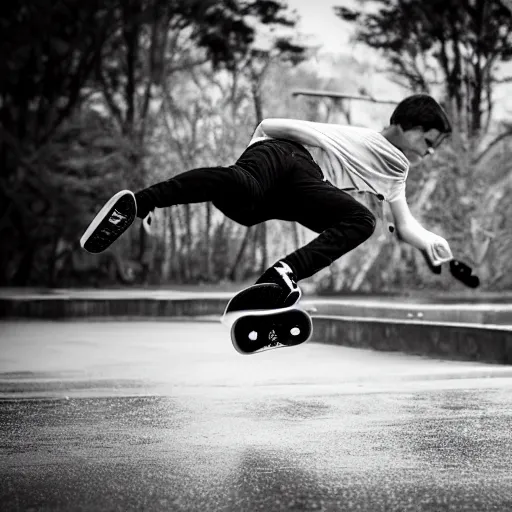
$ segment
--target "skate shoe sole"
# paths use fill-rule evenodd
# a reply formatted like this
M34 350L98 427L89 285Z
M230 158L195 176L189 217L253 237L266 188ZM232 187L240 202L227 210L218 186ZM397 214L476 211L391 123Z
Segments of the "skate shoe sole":
M300 308L291 307L283 310L247 312L245 316L240 316L233 324L231 330L231 337L234 348L240 353L246 355L273 349L296 346L308 341L312 334L312 321L310 316Z
M100 253L106 249L125 232L134 221L137 211L135 197L131 191L127 190L123 190L114 195L103 207L93 220L83 235L80 240L80 244L83 249L91 253Z

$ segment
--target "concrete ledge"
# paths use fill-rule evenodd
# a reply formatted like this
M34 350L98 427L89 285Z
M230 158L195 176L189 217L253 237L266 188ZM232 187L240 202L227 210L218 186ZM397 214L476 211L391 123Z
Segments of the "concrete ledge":
M112 290L50 290L45 293L27 293L13 292L0 294L0 318L53 318L114 316L119 317L159 317L221 315L233 293L215 293L130 290L126 291ZM431 304L409 303L405 300L373 299L364 300L330 299L319 299L305 298L301 304L308 309L314 307L316 316L329 316L358 317L400 320L412 320L436 322L456 322L472 324L512 325L512 304Z
M345 299L331 300L320 299L313 302L318 315L327 316L339 315L347 317L367 317L386 318L400 320L409 320L414 319L422 321L443 322L456 322L473 324L506 325L512 325L512 304L493 304L489 303L477 304L465 303L447 304L409 303L405 300L371 299L364 301L349 301Z
M455 323L443 323L367 318L341 317L322 317L314 317L314 339L325 343L336 344L358 348L367 348L385 351L394 351L453 359L508 364L512 363L512 327L498 326L489 326Z
M307 300L302 303L307 308L315 307L317 312L313 313L314 331L314 341L354 347L388 351L399 351L428 356L507 364L512 364L512 326L504 325L510 317L512 306L491 304L475 305L460 304L456 305L409 304L397 301L366 301L358 303L342 300ZM143 318L158 319L172 318L177 319L198 318L214 320L219 318L232 294L223 293L193 294L166 292L147 293L137 292L67 292L57 291L53 293L35 295L23 294L0 297L0 318L9 319L20 318L55 319L87 318L92 319L110 318L137 319Z
M157 318L174 317L189 317L215 315L221 315L228 301L223 298L207 298L173 299L133 298L99 299L89 298L73 299L57 297L39 299L0 299L0 318L41 318L52 319L96 317L153 317Z

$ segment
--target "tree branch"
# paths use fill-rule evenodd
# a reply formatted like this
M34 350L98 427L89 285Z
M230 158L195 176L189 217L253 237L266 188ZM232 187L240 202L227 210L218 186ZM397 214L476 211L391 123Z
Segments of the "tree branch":
M475 160L475 164L476 164L480 163L483 158L488 154L491 149L505 139L512 136L512 128L496 137L494 140L490 142L486 149L481 152L476 158Z

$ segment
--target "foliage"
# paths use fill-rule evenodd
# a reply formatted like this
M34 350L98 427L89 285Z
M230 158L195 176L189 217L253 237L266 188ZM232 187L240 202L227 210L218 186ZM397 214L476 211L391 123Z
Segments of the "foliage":
M414 91L433 92L434 87L439 87L454 120L458 122L459 129L472 137L477 136L488 127L493 109L493 86L503 80L499 75L499 64L510 60L512 56L512 13L498 0L432 0L428 2L421 0L373 0L374 9L368 12L338 7L335 12L342 18L357 25L357 40L383 53L390 65L390 70L398 80Z
M335 8L336 15L356 26L356 39L382 54L389 64L389 70L397 81L413 92L427 92L440 96L452 119L455 129L451 140L435 159L411 170L408 181L408 201L414 214L426 227L450 240L456 256L474 264L487 290L509 287L509 279L504 279L510 272L508 239L511 227L502 212L508 210L506 197L510 190L510 152L507 146L511 127L503 125L499 134L493 140L490 133L498 127L493 120L495 86L510 79L500 77L500 64L510 61L512 54L511 12L498 0L433 1L407 0L371 0L359 9ZM330 289L369 289L402 288L406 282L409 286L451 289L460 286L444 276L436 277L430 274L417 251L401 245L387 234L387 224L391 219L387 217L371 240L335 265L323 285ZM351 264L364 254L365 261L358 272L350 273Z
M215 69L232 68L239 54L245 55L256 33L249 17L263 24L290 25L284 5L276 1L150 0L108 0L104 2L78 0L21 2L2 4L0 22L0 47L5 57L0 65L0 156L2 167L0 178L0 236L9 238L10 244L2 244L0 283L21 284L48 282L38 262L47 261L56 269L57 249L70 231L77 228L76 220L87 218L83 210L94 210L108 194L108 181L98 190L84 160L86 153L98 173L105 169L97 163L94 142L80 155L76 154L73 137L84 138L84 133L77 133L73 127L80 126L85 132L96 131L93 118L108 125L108 136L117 139L117 149L123 156L123 164L117 168L115 189L122 185L137 188L143 185L148 152L147 140L155 126L156 104L162 97L162 91L170 85L175 72L209 61ZM134 236L131 251L138 255L139 267L143 266L146 249L143 237ZM97 157L113 162L112 155L102 154ZM89 195L97 203L93 207L88 201ZM66 219L63 223L60 211L66 211ZM78 198L82 204L76 209Z
M132 229L102 256L91 256L78 248L78 240L90 219L108 196L122 188L138 189L194 167L232 164L245 148L259 119L270 115L324 121L351 122L351 110L336 111L336 104L290 97L293 88L339 89L353 93L365 87L374 70L348 56L331 63L344 71L337 79L324 78L308 60L309 50L277 28L293 29L296 20L279 1L183 0L21 1L0 6L0 46L5 57L0 66L0 248L0 284L95 285L126 283L153 284L253 279L262 267L309 241L315 234L294 223L274 221L247 230L221 215L209 204L184 205L158 211L152 238ZM446 82L446 103L461 120L451 142L433 159L411 170L407 193L414 214L425 226L449 239L457 255L476 266L487 290L510 289L511 209L507 201L512 185L508 139L509 125L490 143L486 129L491 116L497 64L510 58L508 15L495 2L465 1L462 9L447 11L451 2L392 1L374 3L381 8L370 15L345 11L340 14L360 25L360 39L384 50L395 72L401 72L411 90L428 90ZM335 292L433 288L459 289L460 285L446 275L432 276L417 251L399 244L387 230L390 219L369 197L357 197L377 212L380 222L373 238L309 280L317 289ZM256 37L264 32L268 36L264 42Z

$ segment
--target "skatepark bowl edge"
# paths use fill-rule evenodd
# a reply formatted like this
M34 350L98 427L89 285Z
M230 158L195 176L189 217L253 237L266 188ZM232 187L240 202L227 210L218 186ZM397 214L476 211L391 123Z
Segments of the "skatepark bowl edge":
M465 302L445 304L417 303L392 298L358 299L326 299L305 297L300 304L311 313L314 329L314 341L363 348L411 353L437 357L508 364L512 361L512 304L481 303L473 304ZM234 293L127 290L68 290L62 289L35 293L4 291L0 296L0 318L86 319L187 319L216 321L222 314L227 303Z

